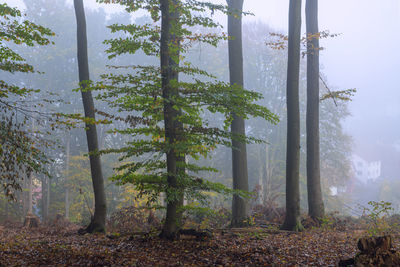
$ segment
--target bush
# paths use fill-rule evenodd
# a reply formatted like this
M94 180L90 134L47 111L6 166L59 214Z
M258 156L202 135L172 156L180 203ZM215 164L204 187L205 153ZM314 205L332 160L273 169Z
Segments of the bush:
M132 206L128 207L124 207L118 210L111 215L107 222L107 230L110 232L126 233L139 232L149 232L154 229L160 229L160 220L155 214L153 210L146 208L139 208Z

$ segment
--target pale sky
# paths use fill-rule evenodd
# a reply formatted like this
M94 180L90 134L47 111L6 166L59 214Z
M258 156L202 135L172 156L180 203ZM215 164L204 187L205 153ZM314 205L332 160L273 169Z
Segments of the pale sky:
M332 33L341 33L342 35L332 39L322 40L322 45L326 48L321 55L321 68L329 83L334 88L340 90L352 88L357 88L358 92L350 106L353 116L346 121L345 126L347 131L356 138L366 139L372 142L385 137L381 131L392 131L400 138L400 127L383 130L378 124L387 119L391 119L400 125L400 88L398 79L400 70L400 0L319 0L319 16L320 30L328 30ZM245 10L254 13L255 17L246 17L245 20L259 20L267 23L278 30L287 31L288 17L288 6L289 0L245 0ZM94 0L84 0L86 6L92 8L99 8ZM11 5L21 5L22 0L0 0ZM107 5L106 10L112 12L118 10ZM213 0L220 3L225 0ZM303 29L305 23L303 15Z

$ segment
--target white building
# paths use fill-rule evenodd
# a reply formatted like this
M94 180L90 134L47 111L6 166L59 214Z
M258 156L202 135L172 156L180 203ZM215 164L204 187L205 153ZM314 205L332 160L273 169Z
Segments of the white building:
M352 159L352 167L356 178L361 181L361 182L366 183L370 181L374 181L381 176L381 161L377 161L369 162L360 157L360 156L353 154Z

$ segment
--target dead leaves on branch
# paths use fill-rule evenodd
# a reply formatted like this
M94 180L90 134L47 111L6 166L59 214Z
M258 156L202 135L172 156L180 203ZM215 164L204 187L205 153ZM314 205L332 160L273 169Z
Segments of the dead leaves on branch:
M353 96L354 96L357 91L356 89L348 89L346 90L336 91L332 91L328 93L321 96L320 101L322 101L328 99L339 99L345 101L351 101Z
M275 50L282 50L287 49L289 39L287 35L280 33L270 33L270 38L271 36L272 41L266 42L266 45ZM335 38L341 35L342 34L337 34L335 33L333 34L326 30L322 31L315 34L308 34L308 35L301 38L301 45L302 43L304 49L308 48L307 47L307 43L312 41L313 40L317 39L317 40L329 38ZM320 51L325 49L322 47L317 47L315 48L310 49L312 50L316 50ZM307 55L307 51L303 51L302 53L302 57L305 57Z

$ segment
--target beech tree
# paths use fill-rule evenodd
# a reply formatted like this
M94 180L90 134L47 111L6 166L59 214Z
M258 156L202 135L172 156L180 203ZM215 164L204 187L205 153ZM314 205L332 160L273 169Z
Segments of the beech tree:
M281 229L297 231L302 230L300 218L299 166L300 154L300 123L299 100L299 83L301 28L301 0L290 0L289 9L289 22L288 45L287 89L286 95L287 111L287 137L286 160L286 214L284 223Z
M85 230L85 232L105 232L106 210L106 198L104 188L104 183L101 166L101 161L99 151L98 140L96 126L94 123L95 119L95 111L93 99L91 91L86 88L90 79L89 74L86 27L86 23L83 0L74 0L74 5L77 24L77 53L78 61L79 77L85 116L90 120L85 122L87 141L89 154L90 164L94 195L95 203L95 211L90 223Z
M319 100L320 102L319 91L320 76L319 69L319 38L320 36L318 26L318 0L306 0L306 20L307 42L307 112L306 116L307 146L307 182L308 204L309 216L315 219L320 219L324 217L324 202L323 204L320 176L320 146L319 123Z
M180 225L175 222L181 222L182 210L178 209L183 205L184 193L180 188L178 179L180 175L184 174L185 168L185 152L174 149L174 145L183 141L183 122L177 118L182 115L182 109L174 107L175 103L175 98L179 97L179 90L177 82L179 79L179 59L181 46L178 32L180 27L179 20L179 8L178 10L179 1L175 0L160 0L161 22L160 56L161 78L161 89L163 98L167 100L163 104L165 138L171 148L166 154L167 172L167 183L175 192L166 192L168 201L167 206L166 218L161 235L161 237L170 238L175 238ZM172 43L174 49L170 49Z
M238 86L242 88L244 84L243 79L243 59L242 36L242 17L244 0L227 0L228 6L228 32L229 62L230 84L234 86ZM232 166L233 188L235 190L249 191L247 162L246 143L234 138L232 140ZM237 194L233 196L232 205L232 226L235 227L244 226L248 215L249 204L247 199ZM245 120L233 113L233 118L231 126L231 133L245 136Z
M39 100L36 105L31 101L25 99L29 97L33 98L35 93L41 91L37 89L32 89L2 80L0 80L0 173L2 187L8 199L15 199L15 190L21 190L21 181L33 172L48 175L48 173L44 166L49 163L49 159L41 149L49 144L42 139L37 138L38 132L34 133L27 124L33 120L39 121L44 118L51 119L44 114L36 110L36 106L42 104ZM48 37L55 35L51 30L25 19L18 9L9 7L6 3L0 5L0 71L12 73L37 73L32 65L28 64L24 58L12 49L12 44L31 47L47 45L51 43Z
M192 31L194 25L208 29L221 26L208 17L209 12L227 12L226 6L192 0L163 0L159 1L147 0L137 0L134 5L122 1L112 1L125 6L128 13L143 9L148 11L153 21L149 23L124 25L116 24L109 26L113 32L125 32L124 36L106 41L110 46L108 50L110 57L136 53L140 49L146 54L160 59L160 65L112 66L113 73L102 75L103 81L95 86L104 93L100 96L119 112L117 115L102 114L108 118L126 122L126 128L113 129L115 133L131 136L131 140L122 148L108 149L103 153L120 153L121 166L116 169L119 173L112 178L120 183L133 183L139 192L139 196L145 196L150 205L159 206L160 193L164 193L167 213L161 237L172 239L178 236L181 228L181 214L185 211L202 211L209 205L206 191L245 195L243 191L232 190L219 183L213 183L204 178L204 172L217 170L207 166L200 166L195 162L201 157L208 157L210 152L219 145L231 146L233 136L243 142L262 141L257 139L231 133L229 129L234 113L243 118L250 116L258 116L274 122L278 119L268 109L253 103L260 98L260 94L245 90L240 86L233 86L217 80L214 76L193 66L185 58L185 54L193 43L201 42L216 46L226 36L212 33L202 34ZM223 115L225 119L223 125L212 126L212 116L204 116L205 113L213 114L218 113ZM183 206L183 198L194 200ZM182 81L178 78L182 75L186 78ZM103 4L110 0L101 0ZM161 19L161 29L158 23Z

